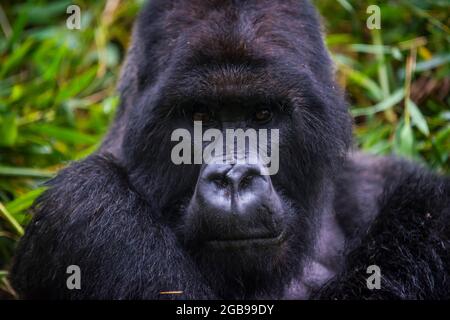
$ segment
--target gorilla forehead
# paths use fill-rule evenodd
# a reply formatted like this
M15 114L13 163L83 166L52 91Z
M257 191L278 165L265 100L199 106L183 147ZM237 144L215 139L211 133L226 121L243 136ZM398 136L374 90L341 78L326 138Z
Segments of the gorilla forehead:
M166 72L168 68L180 69L190 69L201 66L228 65L237 65L251 68L264 67L272 70L299 69L322 82L328 83L331 78L331 64L322 42L318 20L310 4L306 1L286 1L282 3L269 1L205 1L150 1L146 10L143 10L136 27L132 53L141 57L142 65L136 69L141 82L148 84L156 80L156 76Z

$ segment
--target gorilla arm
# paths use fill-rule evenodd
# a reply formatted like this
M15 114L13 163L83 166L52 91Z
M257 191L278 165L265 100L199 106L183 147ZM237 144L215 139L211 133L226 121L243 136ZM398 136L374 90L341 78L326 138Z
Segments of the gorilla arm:
M12 282L21 298L112 299L202 299L214 297L194 265L178 245L175 236L169 228L158 222L150 204L146 203L130 186L126 174L111 156L94 155L81 162L75 163L63 171L49 183L50 187L38 201L34 208L35 215L24 237L19 246L12 270ZM81 290L68 290L65 281L70 275L66 271L69 265L78 265L81 270ZM160 295L160 291L184 291L179 295Z
M383 190L376 199L377 205L371 205L367 200L368 195L345 194L349 191L342 191L336 209L345 231L353 230L348 238L353 238L346 261L341 273L316 293L315 298L326 299L445 299L450 297L450 178L436 175L409 162L392 158L373 158L379 163L373 163L361 171L353 161L345 170L354 172L341 180L342 189L348 190L352 189L350 180L356 181L357 186L354 190L359 189L376 193L376 190ZM366 281L371 275L366 269L371 265L377 265L381 271L381 289L368 290ZM342 204L351 196L363 199L357 207L345 208ZM365 187L361 181L371 175L371 187ZM382 181L378 187L374 187L375 182L380 182L378 178L374 179L373 171L377 177L382 177ZM363 159L358 157L358 161L361 165ZM369 168L372 173L367 174Z

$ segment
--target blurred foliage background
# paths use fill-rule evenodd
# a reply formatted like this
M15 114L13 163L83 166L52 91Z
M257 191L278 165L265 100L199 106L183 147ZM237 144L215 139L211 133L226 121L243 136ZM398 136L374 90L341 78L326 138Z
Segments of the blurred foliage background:
M82 158L95 150L114 114L118 102L115 87L129 40L134 18L144 0L72 1L35 0L31 1L0 1L0 297L13 294L7 279L7 270L16 244L30 218L26 213L34 200L42 191L40 185L70 161ZM315 2L324 18L327 44L336 62L338 82L346 89L355 121L355 142L363 149L374 154L394 153L415 159L444 174L450 172L450 110L449 106L450 74L450 2L446 0L389 0L384 1L356 0L316 0ZM72 4L80 5L82 21L82 30L70 30L66 27L67 7ZM366 26L368 5L377 4L381 9L381 30L369 30Z

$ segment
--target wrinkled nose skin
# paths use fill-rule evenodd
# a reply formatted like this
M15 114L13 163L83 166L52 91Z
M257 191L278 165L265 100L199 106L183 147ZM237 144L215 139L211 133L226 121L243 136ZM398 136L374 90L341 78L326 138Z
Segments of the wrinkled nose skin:
M201 171L197 182L196 189L187 211L187 222L197 226L201 240L207 242L233 242L243 244L258 241L278 239L282 232L282 207L281 202L272 185L270 176L261 174L265 168L259 165L244 164L229 165L217 164L204 165Z

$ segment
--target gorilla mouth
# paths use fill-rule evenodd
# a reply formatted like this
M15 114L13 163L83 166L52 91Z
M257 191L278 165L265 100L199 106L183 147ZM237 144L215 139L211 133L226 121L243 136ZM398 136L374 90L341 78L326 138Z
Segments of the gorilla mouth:
M256 247L277 246L282 244L285 240L285 232L283 231L276 234L258 235L259 234L252 235L248 235L241 237L222 239L218 239L208 240L204 243L208 246L219 249L224 249L232 247L234 248L239 247L250 247L248 246Z

